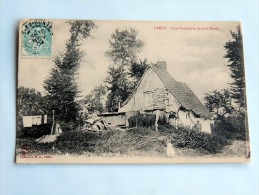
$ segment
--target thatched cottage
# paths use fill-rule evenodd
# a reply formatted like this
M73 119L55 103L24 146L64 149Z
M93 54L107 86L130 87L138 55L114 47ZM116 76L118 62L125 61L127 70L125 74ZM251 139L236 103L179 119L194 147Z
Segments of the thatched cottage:
M127 126L127 119L135 113L137 112L144 113L156 114L157 119L160 115L165 115L170 122L177 127L181 125L186 126L192 128L198 121L202 126L202 131L209 133L211 133L210 123L209 116L210 118L210 113L196 96L186 84L181 82L176 81L169 73L167 70L166 62L159 62L155 65L149 66L144 73L135 90L125 102L123 102L118 111L118 115L125 116L125 123Z

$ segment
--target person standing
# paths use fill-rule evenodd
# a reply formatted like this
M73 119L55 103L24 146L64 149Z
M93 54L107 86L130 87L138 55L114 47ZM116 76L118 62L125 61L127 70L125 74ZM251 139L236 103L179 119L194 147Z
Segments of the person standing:
M173 146L171 142L171 139L167 139L167 157L170 157L171 158L175 156L175 151Z
M202 130L202 126L200 122L198 120L197 122L194 126L193 129L196 130L201 131Z

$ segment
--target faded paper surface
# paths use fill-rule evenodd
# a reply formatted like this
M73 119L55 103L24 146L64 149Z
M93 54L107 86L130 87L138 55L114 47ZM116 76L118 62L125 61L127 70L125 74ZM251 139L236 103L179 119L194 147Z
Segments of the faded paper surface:
M36 20L25 19L20 22L19 36L18 71L16 163L117 163L204 163L249 162L250 156L244 78L242 36L234 38L241 24L237 22L190 22L136 21L100 21ZM227 66L232 63L227 53L238 55L236 64L242 63L241 68ZM240 79L241 92L232 83ZM233 72L237 75L234 79Z

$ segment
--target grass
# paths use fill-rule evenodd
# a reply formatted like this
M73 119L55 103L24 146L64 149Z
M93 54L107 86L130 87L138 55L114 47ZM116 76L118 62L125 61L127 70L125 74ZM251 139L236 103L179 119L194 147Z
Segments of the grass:
M35 138L31 138L17 137L17 152L20 154L26 152L33 154L80 154L90 154L96 156L112 156L116 155L124 156L122 155L137 156L166 156L166 140L170 138L176 150L177 155L182 156L199 156L220 153L221 154L223 147L231 143L221 137L219 138L214 136L202 133L198 133L187 129L174 129L169 126L160 126L159 132L152 128L137 128L126 132L118 131L109 131L100 133L86 132L76 132L70 131L62 133L57 139L57 140L51 143L37 143Z

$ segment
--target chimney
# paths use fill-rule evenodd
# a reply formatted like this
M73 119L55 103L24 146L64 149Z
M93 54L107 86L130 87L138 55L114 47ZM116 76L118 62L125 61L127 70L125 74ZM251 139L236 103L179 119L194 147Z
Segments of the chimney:
M156 65L158 69L159 68L163 70L167 70L167 66L166 61L158 61Z

